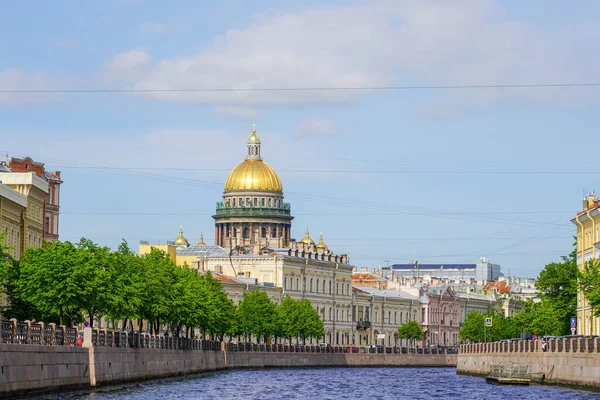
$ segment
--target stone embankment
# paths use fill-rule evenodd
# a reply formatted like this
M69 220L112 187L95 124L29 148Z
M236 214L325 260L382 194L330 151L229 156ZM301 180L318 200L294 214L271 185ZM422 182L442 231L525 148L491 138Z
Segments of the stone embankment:
M592 388L600 388L600 342L598 338L557 338L548 340L543 348L541 340L531 340L472 344L460 346L456 373L484 376L489 374L490 366L500 365L504 366L517 365L528 365L533 381L562 385L567 385Z
M81 347L77 343L78 332L55 326L41 326L37 324L2 321L0 352L0 397L8 398L52 391L72 389L87 389L96 386L194 374L230 369L249 368L313 367L326 366L350 367L367 366L409 367L456 366L457 355L443 352L432 354L419 354L409 351L405 354L389 352L369 353L369 349L351 349L340 347L263 345L227 345L221 342L94 330L85 328Z

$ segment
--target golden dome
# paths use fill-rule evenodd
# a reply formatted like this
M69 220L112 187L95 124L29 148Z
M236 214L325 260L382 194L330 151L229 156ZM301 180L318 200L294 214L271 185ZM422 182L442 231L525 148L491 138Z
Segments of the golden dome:
M261 160L245 160L233 169L226 181L224 191L239 191L250 190L273 191L282 191L283 189L280 179L273 169L266 163Z
M201 233L200 239L198 243L197 242L197 246L206 246L206 245L203 239L203 234Z
M177 246L184 245L184 246L188 246L189 244L188 240L183 236L182 226L180 226L179 236L174 240L174 244Z
M248 141L249 142L259 142L260 144L260 140L259 138L255 132L254 132L249 136Z
M306 230L305 236L301 241L300 239L300 243L303 243L309 245L314 245L314 241L310 238L309 233L308 227Z
M323 237L321 233L319 242L316 246L317 249L319 250L328 251L328 247L324 244L323 239Z

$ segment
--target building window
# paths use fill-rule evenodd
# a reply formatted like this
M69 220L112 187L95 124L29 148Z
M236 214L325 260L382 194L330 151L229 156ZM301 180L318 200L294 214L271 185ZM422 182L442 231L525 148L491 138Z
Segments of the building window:
M243 227L243 238L245 238L245 239L249 238L249 228L245 227L244 229Z
M284 277L284 281L283 283L284 289L287 289L287 277Z
M317 279L316 282L316 293L319 293L319 279Z
M322 291L324 295L326 292L326 280L324 279L322 283Z
M309 288L309 292L313 292L313 280L314 279L310 278Z
M265 199L263 198L261 198L260 200L260 204L263 208L265 204Z
M330 306L329 311L329 320L332 320L332 309Z
M257 206L258 204L258 200L259 199L255 198L253 200L253 206Z
M329 294L332 294L332 281L329 281Z
M300 291L300 280L298 277L296 280L296 290Z
M242 207L243 205L243 198L240 197L239 200L239 206Z
M425 323L425 309L422 309L421 323Z
M236 200L234 197L232 200L232 206L235 207L236 205Z
M270 199L268 199L268 208L271 208L272 200Z
M48 233L50 232L50 218L48 215L46 218L45 228L45 232Z
M336 283L336 295L339 294L339 283Z
M261 237L263 237L263 238L267 236L267 232L266 228L262 228L261 231Z

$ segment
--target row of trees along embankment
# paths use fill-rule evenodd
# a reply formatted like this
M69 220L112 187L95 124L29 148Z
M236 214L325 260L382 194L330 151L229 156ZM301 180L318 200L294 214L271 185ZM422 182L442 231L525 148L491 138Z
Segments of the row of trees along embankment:
M10 257L0 234L0 275L9 304L2 312L5 318L51 322L63 325L74 325L87 320L92 327L99 318L116 323L121 320L121 326L134 330L134 321L138 330L156 334L167 328L176 336L192 337L196 327L207 337L222 339L226 335L230 337L302 339L324 336L323 324L317 312L307 300L301 301L285 297L278 306L262 291L250 291L245 293L238 305L234 304L228 297L220 282L208 272L202 273L187 266L177 267L165 252L154 249L147 255L139 256L133 253L124 240L116 252L83 238L78 243L60 242L44 243L42 247L26 250L19 263Z

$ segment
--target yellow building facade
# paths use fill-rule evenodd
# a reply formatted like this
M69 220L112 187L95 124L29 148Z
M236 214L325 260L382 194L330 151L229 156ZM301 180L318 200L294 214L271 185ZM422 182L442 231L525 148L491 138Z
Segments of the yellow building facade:
M575 218L571 220L577 227L577 263L580 270L582 270L585 263L591 259L598 257L600 248L600 206L594 193L588 193L583 200L583 210L578 213ZM600 331L600 318L594 316L590 305L582 291L578 288L577 297L577 334L586 335L597 335Z
M29 248L41 246L44 238L45 201L48 191L48 182L32 173L0 173L0 231L5 233L4 243L11 248L8 253L14 258L19 260L23 252Z

